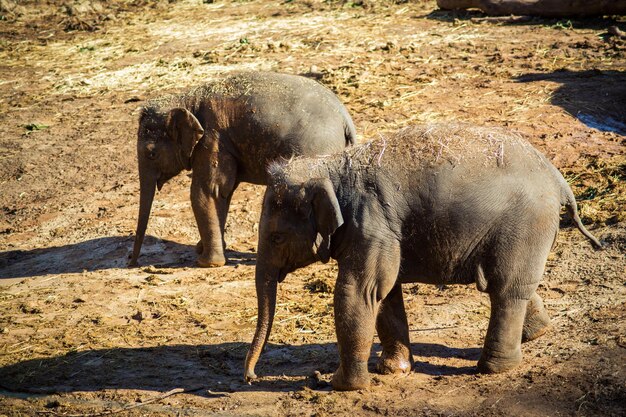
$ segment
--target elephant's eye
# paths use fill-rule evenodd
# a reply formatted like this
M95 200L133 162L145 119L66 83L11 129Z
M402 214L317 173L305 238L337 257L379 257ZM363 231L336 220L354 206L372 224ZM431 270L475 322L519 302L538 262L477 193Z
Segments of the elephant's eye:
M286 239L285 240L285 235L280 233L272 233L270 236L270 240L272 244L276 244L276 245L284 243Z
M147 158L153 160L157 158L157 153L154 147L149 146L146 150L146 154Z

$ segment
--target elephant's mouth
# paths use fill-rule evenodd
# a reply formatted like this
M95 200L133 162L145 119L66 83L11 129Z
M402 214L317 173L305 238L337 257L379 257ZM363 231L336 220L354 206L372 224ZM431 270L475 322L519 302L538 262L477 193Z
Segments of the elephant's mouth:
M296 269L291 270L287 269L281 269L279 272L278 281L279 283L283 282L286 277L286 275Z
M177 173L171 174L169 174L161 172L158 177L156 181L156 183L158 191L161 191L162 188L165 183L177 175Z
M166 181L167 180L163 180L163 178L161 174L158 179L157 177L157 190L160 192L163 186Z

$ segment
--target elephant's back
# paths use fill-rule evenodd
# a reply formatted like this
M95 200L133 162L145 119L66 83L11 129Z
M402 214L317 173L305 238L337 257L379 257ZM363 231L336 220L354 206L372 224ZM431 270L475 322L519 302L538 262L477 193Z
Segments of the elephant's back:
M386 154L388 159L404 163L406 159L413 162L410 166L414 166L418 169L433 167L444 164L449 164L453 166L475 166L508 168L523 164L532 169L545 165L545 159L523 138L518 134L504 128L483 127L460 123L440 123L407 127L386 139L378 140L377 147L386 146Z
M335 110L346 110L336 95L329 89L316 81L302 76L270 72L255 72L243 71L233 73L223 78L209 82L192 90L187 94L189 98L198 101L214 100L219 98L233 100L265 108L275 107L293 110L292 106L297 105L303 106L307 110L311 110L318 102L325 107Z
M272 73L245 73L233 76L231 81L242 80L243 85L249 85L244 96L231 99L237 102L237 112L230 115L229 139L240 155L241 169L245 181L265 183L267 166L270 162L281 159L289 159L295 156L308 156L329 155L340 151L355 141L355 129L347 110L335 95L325 87L314 81L303 77Z

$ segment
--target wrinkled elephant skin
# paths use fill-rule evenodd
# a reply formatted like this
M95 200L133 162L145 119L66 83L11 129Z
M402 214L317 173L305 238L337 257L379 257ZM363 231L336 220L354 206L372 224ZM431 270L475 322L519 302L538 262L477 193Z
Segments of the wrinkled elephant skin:
M491 299L491 316L478 369L487 373L508 371L522 361L520 343L540 337L551 324L536 289L542 277L546 261L559 229L560 207L565 206L579 229L598 248L601 243L585 229L579 218L573 193L561 174L546 158L520 137L501 129L480 128L464 125L431 125L404 129L394 136L351 148L326 158L300 158L270 167L270 180L264 199L260 223L256 281L259 307L257 330L246 360L245 379L255 378L254 368L270 331L276 303L276 286L287 273L318 260L325 262L332 257L338 261L338 276L334 293L335 324L341 362L332 380L333 388L340 390L367 388L370 380L367 365L375 330L384 349L376 369L382 373L410 372L412 365L408 324L402 297L401 284L412 282L436 284L474 284Z
M139 120L137 150L140 185L140 203L136 237L129 266L136 266L145 233L155 191L183 170L192 170L191 201L200 236L197 247L199 267L221 266L225 264L223 233L232 194L240 182L266 184L268 163L281 158L288 159L296 155L322 155L336 152L355 142L354 125L346 109L332 92L315 81L300 76L258 72L240 72L191 90L186 94L164 97L150 101L142 110Z

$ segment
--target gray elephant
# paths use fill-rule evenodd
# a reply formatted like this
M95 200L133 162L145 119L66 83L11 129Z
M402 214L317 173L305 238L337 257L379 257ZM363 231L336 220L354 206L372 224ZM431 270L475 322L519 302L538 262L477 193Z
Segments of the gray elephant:
M346 109L332 92L315 81L300 76L258 72L243 72L234 74L192 90L186 94L166 97L150 101L141 111L138 130L137 153L140 184L140 202L137 228L133 251L129 265L136 266L147 225L156 187L160 190L164 183L184 170L192 170L191 202L201 239L197 246L199 267L220 266L225 264L223 233L231 197L240 182L266 184L268 163L279 158L289 158L295 155L317 155L334 153L355 142L356 137L354 125Z
M549 319L536 290L559 228L560 206L565 205L580 231L598 248L602 245L582 226L573 193L561 174L546 158L520 137L502 130L459 125L430 125L403 129L392 137L357 146L328 157L298 158L286 163L272 164L261 215L256 272L258 320L255 334L246 359L244 378L249 381L255 378L254 367L270 333L275 309L277 284L290 272L317 261L327 262L331 257L338 261L338 274L334 295L334 308L340 363L332 381L334 389L351 390L367 387L370 381L367 365L375 329L384 348L376 369L383 373L408 372L412 367L408 326L400 284L414 282L437 284L475 284L480 291L488 293L491 304L491 314L484 346L477 368L484 373L501 372L515 367L521 360L520 342L537 338L549 328Z

